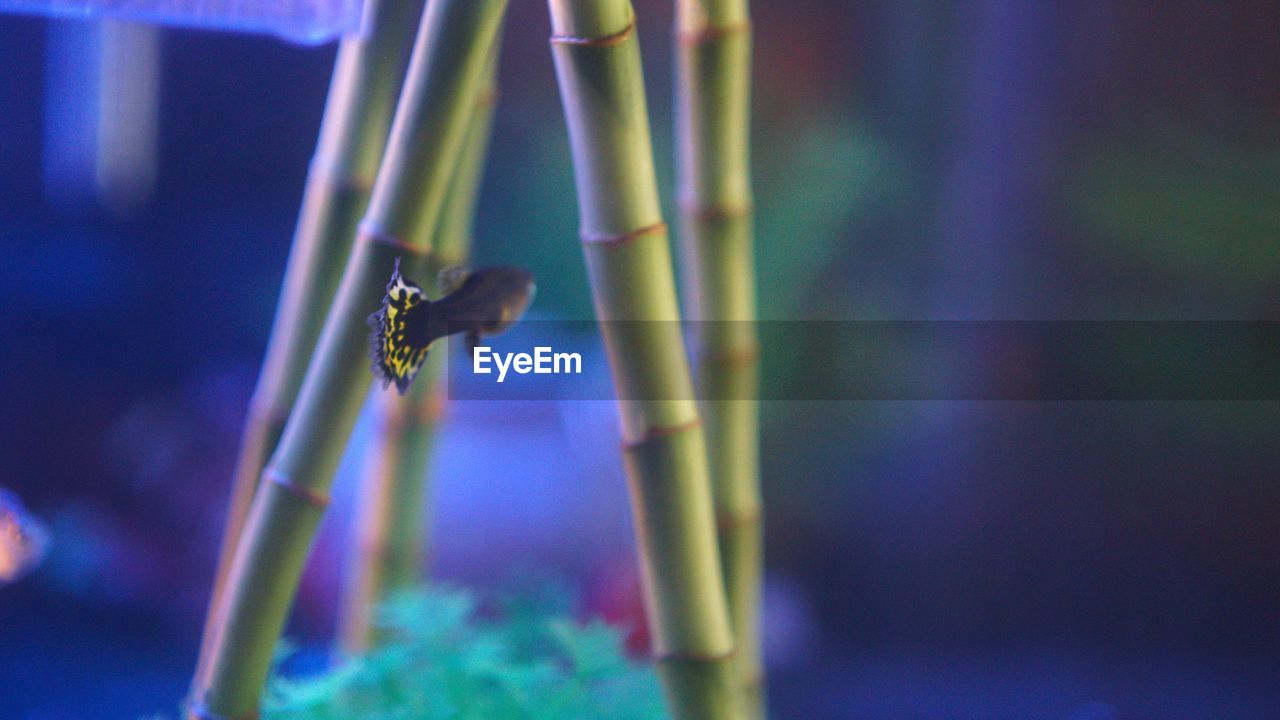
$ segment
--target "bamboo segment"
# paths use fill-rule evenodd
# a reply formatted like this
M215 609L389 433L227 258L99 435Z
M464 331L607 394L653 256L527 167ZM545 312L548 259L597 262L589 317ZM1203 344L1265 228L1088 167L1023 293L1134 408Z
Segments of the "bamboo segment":
M631 497L639 535L643 576L649 595L647 609L654 653L674 718L678 720L740 718L733 662L735 648L730 630L714 532L702 429L696 421L627 446L625 455Z
M738 718L732 661L734 649L717 546L703 435L679 327L679 315L666 230L661 217L633 11L628 0L549 0L553 28L552 47L574 162L582 238L597 318L600 322L617 391L653 648L673 716L679 720Z
M441 378L449 349L446 337L435 343L409 394L377 393L375 400L375 432L362 478L352 552L346 573L342 611L339 621L339 648L346 654L356 654L370 648L378 640L373 621L374 608L396 590L418 584L428 541L429 456L444 402ZM464 264L470 243L475 205L488 147L496 94L494 86L496 52L486 71L485 85L480 91L455 174L450 183L435 242L432 267L421 280L430 288L439 269Z
M343 585L343 595L338 631L338 649L344 656L355 656L368 650L380 641L375 624L375 608L395 590L412 586L420 580L427 534L429 481L427 467L443 399L437 380L445 347L437 341L407 396L376 391L371 399L374 404L374 440L369 447L361 477L356 518Z
M368 0L363 33L344 40L339 47L315 155L309 171L301 209L263 367L251 403L242 438L198 663L203 668L215 628L212 620L261 472L277 443L301 385L304 374L341 275L386 142L396 98L404 76L404 60L411 43L414 20L421 8L421 0Z
M760 627L763 551L758 436L758 359L749 148L751 37L747 0L677 0L677 57L676 124L683 255L692 262L691 313L697 324L696 348L711 471L723 565L734 632L739 642L738 672L746 718L765 717L764 682Z
M470 254L475 214L489 148L498 96L496 75L498 58L496 51L488 62L482 86L479 91L460 157L441 216L435 240L436 265L441 269L465 263ZM434 282L434 277L423 280Z
M217 626L206 677L193 697L192 717L248 718L254 716L269 669L272 651L279 638L338 463L371 380L367 350L365 317L378 306L397 256L406 275L421 277L428 267L429 242L440 216L447 182L457 162L486 59L493 46L506 0L430 0L421 20L407 77L367 212L301 388L298 400L256 493L215 616Z

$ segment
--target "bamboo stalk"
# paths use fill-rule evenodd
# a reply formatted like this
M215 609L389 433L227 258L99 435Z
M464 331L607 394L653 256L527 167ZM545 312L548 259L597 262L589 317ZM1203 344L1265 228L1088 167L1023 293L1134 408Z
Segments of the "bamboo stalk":
M427 517L429 485L427 466L444 400L437 381L444 348L439 341L433 347L407 396L376 391L370 399L374 408L374 434L362 470L355 523L350 535L337 634L338 651L341 656L356 656L375 646L380 640L374 621L376 607L397 589L408 587L420 580L429 523Z
M751 34L747 0L677 0L676 45L677 49L676 132L678 140L678 188L684 256L693 264L690 305L697 330L695 346L721 552L732 622L740 653L737 660L746 717L765 717L763 666L760 629L763 546L758 437L758 351L749 150Z
M552 47L574 162L584 254L619 401L624 444L654 655L673 716L678 720L738 718L733 668L734 647L721 571L703 435L682 338L666 228L661 218L633 10L628 0L549 0L553 28Z
M215 614L217 627L205 680L193 696L192 718L253 718L277 642L327 499L335 470L372 378L368 365L365 317L377 307L398 256L407 275L421 277L427 266L429 241L439 220L447 183L457 161L486 60L493 46L506 0L430 0L422 17L386 151L355 244L281 440L263 472Z
M343 40L339 46L315 154L309 170L301 209L266 354L246 420L205 623L198 668L204 668L216 626L213 617L261 472L278 441L296 399L327 310L335 292L386 143L396 98L402 82L415 19L422 7L422 0L368 0L362 33Z
M408 395L377 393L374 401L375 435L367 454L359 495L359 504L344 587L338 635L340 651L350 655L367 650L379 640L373 622L373 610L393 592L419 583L428 543L430 478L428 468L432 445L443 410L444 394L440 383L448 347L446 337L435 344ZM475 206L488 147L496 95L495 81L496 55L489 62L484 86L479 92L457 168L451 181L435 239L432 266L422 281L433 284L438 270L465 263L469 251Z

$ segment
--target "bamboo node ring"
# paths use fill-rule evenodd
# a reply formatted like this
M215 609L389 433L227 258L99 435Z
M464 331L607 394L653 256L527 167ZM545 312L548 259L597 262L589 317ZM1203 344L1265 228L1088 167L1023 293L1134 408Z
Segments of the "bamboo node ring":
M716 514L716 525L718 530L722 531L738 529L759 524L762 519L762 515L759 509L754 509L747 512L735 513L726 513L722 512Z
M638 238L648 235L663 233L667 232L667 225L662 221L618 235L612 235L583 233L580 238L584 244L611 246L624 245Z
M687 30L677 29L675 33L679 45L688 46L709 42L737 34L750 32L752 26L750 20L744 20L717 26L707 25L700 28Z
M364 241L393 248L401 253L424 257L429 254L429 250L415 245L389 234L366 219L359 224L357 232L358 237Z
M315 491L297 484L275 469L267 468L264 472L267 481L315 507L323 509L329 504L329 498Z
M738 366L750 364L759 360L761 355L760 345L756 342L733 350L703 351L697 352L697 361L700 365L721 366Z
M695 200L682 200L679 204L682 214L691 219L698 221L716 221L748 216L753 213L754 207L751 202L735 203L701 203Z
M289 411L280 407L278 403L272 398L263 397L255 392L250 399L247 413L258 421L272 423L283 423L288 420Z
M550 42L554 45L562 45L582 47L609 47L617 45L626 40L634 32L636 23L633 17L623 29L616 33L599 37L589 37L560 34L553 34L550 38Z
M623 451L631 451L639 448L649 441L657 438L674 435L684 431L699 427L703 424L701 416L687 422L669 426L650 426L640 438L623 442Z
M411 409L386 412L380 419L378 426L381 430L391 436L400 437L413 427L434 424L441 420L446 414L446 403L442 392L437 389L425 401Z
M373 178L357 176L325 156L315 154L308 165L308 175L324 178L333 183L339 188L351 192L370 192L373 185Z

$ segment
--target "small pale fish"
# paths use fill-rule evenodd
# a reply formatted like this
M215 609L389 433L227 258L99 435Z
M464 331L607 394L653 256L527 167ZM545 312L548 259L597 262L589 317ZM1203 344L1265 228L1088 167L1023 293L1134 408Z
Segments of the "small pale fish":
M506 266L486 267L471 271L459 268L445 269L439 277L446 294L438 300L429 300L420 285L400 274L400 262L397 258L380 310L369 316L372 369L385 388L394 382L401 395L406 392L426 358L430 345L439 338L456 333L464 333L473 348L481 337L499 334L519 320L533 300L536 291L533 276L522 268Z
M14 582L38 565L44 556L49 544L49 533L39 521L27 512L16 495L0 487L0 586Z

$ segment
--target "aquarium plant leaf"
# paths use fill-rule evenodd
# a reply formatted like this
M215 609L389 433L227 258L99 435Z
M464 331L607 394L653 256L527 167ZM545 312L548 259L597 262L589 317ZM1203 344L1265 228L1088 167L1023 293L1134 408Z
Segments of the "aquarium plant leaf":
M665 717L655 676L650 669L625 658L621 633L599 620L582 624L565 617L543 614L492 615L478 612L478 604L468 592L446 586L400 591L375 613L388 632L388 642L353 660L318 675L290 679L276 670L262 707L264 720L318 720L341 717L379 720L659 720ZM530 648L517 649L518 638L537 638Z

